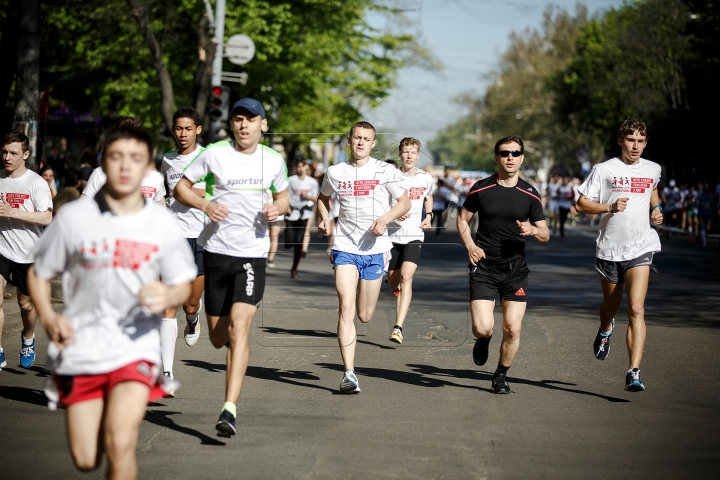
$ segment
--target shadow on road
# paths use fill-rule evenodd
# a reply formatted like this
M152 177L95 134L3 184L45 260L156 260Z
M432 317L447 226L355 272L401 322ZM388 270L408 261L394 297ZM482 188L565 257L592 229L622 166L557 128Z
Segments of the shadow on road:
M301 329L297 330L274 327L262 327L265 333L276 335L281 335L302 336L318 338L330 338L337 339L337 334L333 332L313 329ZM358 338L356 342L363 344L375 346L381 349L387 349L394 350L395 347L379 344ZM358 337L362 337L364 335L358 335Z
M147 410L144 420L159 426L166 428L188 435L193 436L201 440L201 445L208 445L225 446L225 443L208 436L191 428L179 425L169 416L172 415L179 414L182 412L175 412L159 410Z
M43 391L34 389L20 387L6 386L0 386L0 397L10 400L22 402L45 407L47 404L47 399Z

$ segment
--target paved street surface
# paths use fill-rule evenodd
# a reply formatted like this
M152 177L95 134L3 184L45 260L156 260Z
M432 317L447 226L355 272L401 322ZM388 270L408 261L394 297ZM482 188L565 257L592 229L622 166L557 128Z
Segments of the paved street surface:
M320 478L601 478L717 478L720 470L720 352L720 248L716 242L704 249L683 239L664 240L664 252L655 258L661 274L652 276L646 309L648 337L642 371L647 392L629 393L623 390L627 366L625 305L618 316L609 359L599 363L590 348L598 327L597 309L601 299L599 280L593 266L594 234L589 227L579 227L543 246L530 242L527 260L531 270L528 311L523 327L521 348L508 377L514 394L497 396L490 393L490 377L496 366L501 335L499 313L487 366L476 368L471 357L473 343L467 301L467 258L454 230L437 238L429 233L414 285L414 298L405 328L405 342L401 347L387 341L394 321L394 296L384 285L375 319L368 325L359 325L357 368L362 394L350 396L337 394L343 371L336 339L337 301L324 243L317 237L296 281L289 278L291 256L282 251L269 277L264 304L254 323L249 371L238 407L238 435L231 439L216 438L214 426L223 403L225 351L211 348L204 323L200 342L191 349L182 340L183 319L177 346L175 376L182 384L175 397L151 404L141 430L137 451L141 479ZM30 371L18 367L20 321L15 299L5 300L7 320L3 340L9 366L0 373L0 479L72 478L102 478L103 471L81 476L73 467L66 443L62 411L48 411L42 391L47 336L38 329L38 361Z

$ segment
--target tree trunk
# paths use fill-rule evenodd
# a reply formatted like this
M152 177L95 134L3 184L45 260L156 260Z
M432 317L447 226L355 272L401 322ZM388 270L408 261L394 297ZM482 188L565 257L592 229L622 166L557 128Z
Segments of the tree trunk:
M145 40L147 46L150 51L152 63L156 71L159 83L161 94L161 111L163 120L168 130L171 131L173 122L172 119L174 112L174 94L172 82L168 69L164 62L162 49L155 35L150 26L149 12L136 0L128 0L132 13L136 20L139 29Z
M207 15L203 15L199 23L198 30L198 41L199 57L194 78L193 91L193 99L194 107L198 112L200 117L204 119L209 93L211 75L213 62L217 48L217 46L207 34L207 29L209 22Z
M33 169L35 165L35 143L33 127L33 122L37 120L39 108L40 43L40 0L25 0L21 5L20 13L19 32L17 43L18 50L18 67L15 92L16 94L15 123L23 123L28 126L27 131L31 139L31 154L26 163L28 168Z
M19 2L10 2L5 20L1 28L0 51L0 65L4 65L0 72L0 115L4 112L8 100L10 95L10 90L15 77L18 63L17 52L18 23L17 14ZM2 130L8 130L8 126Z

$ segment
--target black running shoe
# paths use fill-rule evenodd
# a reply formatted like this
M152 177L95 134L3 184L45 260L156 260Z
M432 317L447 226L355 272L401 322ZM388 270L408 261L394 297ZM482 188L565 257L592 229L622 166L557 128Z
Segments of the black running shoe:
M492 389L493 393L498 394L510 394L510 388L506 380L505 374L500 373L496 372L493 376L492 381Z
M489 344L492 336L485 338L477 338L473 350L473 359L476 365L483 366L487 362L489 353Z
M640 379L640 373L639 369L632 369L627 373L626 378L626 383L625 390L633 392L640 392L645 390L645 386Z
M611 330L607 333L603 332L602 327L600 327L593 344L593 350L595 357L599 360L605 360L609 354L610 346L610 339L612 334L614 330L615 321L613 318L611 325Z
M231 413L226 410L223 410L216 424L217 436L229 438L236 433L235 421L235 417Z

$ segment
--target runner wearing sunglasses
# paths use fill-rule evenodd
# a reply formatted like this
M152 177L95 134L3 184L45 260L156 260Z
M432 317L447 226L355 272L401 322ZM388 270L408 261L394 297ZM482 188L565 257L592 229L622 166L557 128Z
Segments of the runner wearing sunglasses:
M476 341L473 351L473 359L479 367L488 361L489 344L492 337L494 322L493 312L496 298L500 294L503 315L503 334L498 365L492 379L492 392L505 395L511 391L505 377L519 347L521 326L526 308L529 270L525 260L525 237L530 236L540 243L548 242L550 235L543 211L540 195L530 184L519 178L519 171L524 159L522 139L516 136L501 138L496 144L494 159L498 166L498 173L474 184L469 192L457 221L457 227L468 253L470 263L469 267L470 297L473 331ZM478 227L474 241L469 228L469 222L477 211L479 218Z

